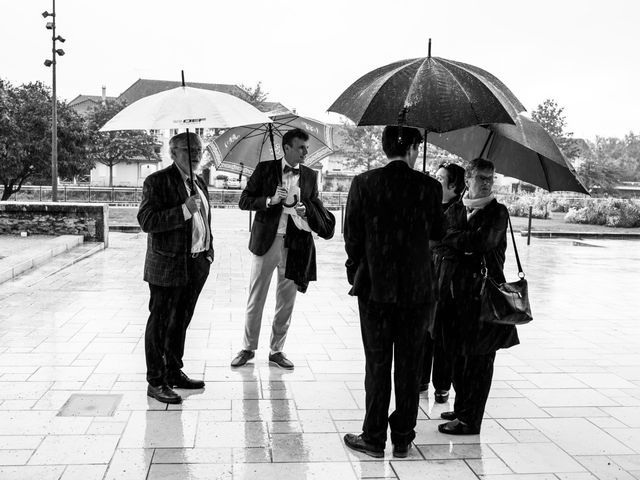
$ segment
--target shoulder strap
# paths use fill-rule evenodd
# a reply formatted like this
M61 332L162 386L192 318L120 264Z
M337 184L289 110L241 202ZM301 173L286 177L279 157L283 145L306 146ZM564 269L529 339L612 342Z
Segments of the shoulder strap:
M518 252L516 244L515 237L512 226L509 213L507 211L508 218L508 222L512 240L515 255L518 269L518 275L521 279L525 277L525 273L523 271Z

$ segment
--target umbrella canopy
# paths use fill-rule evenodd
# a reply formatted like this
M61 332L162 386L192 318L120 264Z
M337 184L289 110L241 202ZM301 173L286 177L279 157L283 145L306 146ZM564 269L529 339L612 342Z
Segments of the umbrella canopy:
M247 174L251 174L259 162L273 160L283 156L281 144L282 136L288 131L295 128L299 128L309 134L309 151L304 164L310 166L316 163L333 152L333 131L332 127L316 120L288 113L270 116L272 123L237 127L227 131L213 141L210 148L216 168L222 167L227 170L235 172L242 171Z
M356 81L327 109L344 115L360 126L371 125L403 125L426 129L427 133L448 131L485 123L514 123L517 113L526 110L513 94L499 79L478 67L429 55L425 57L399 61L371 71Z
M588 194L587 190L577 176L574 168L566 159L552 138L541 125L521 114L516 117L516 125L494 124L471 127L439 134L429 134L428 142L468 160L480 157L493 161L497 172L535 185L550 191L571 191Z
M176 128L230 128L242 125L271 122L270 118L248 103L234 96L220 92L182 86L145 97L131 104L118 113L102 127L100 131L129 130L169 129Z

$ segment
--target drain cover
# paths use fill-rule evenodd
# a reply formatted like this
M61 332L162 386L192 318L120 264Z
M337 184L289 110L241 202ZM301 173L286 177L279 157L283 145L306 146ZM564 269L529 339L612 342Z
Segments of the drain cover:
M73 417L80 416L113 416L116 409L122 398L122 394L72 394L60 410L57 416L69 416Z

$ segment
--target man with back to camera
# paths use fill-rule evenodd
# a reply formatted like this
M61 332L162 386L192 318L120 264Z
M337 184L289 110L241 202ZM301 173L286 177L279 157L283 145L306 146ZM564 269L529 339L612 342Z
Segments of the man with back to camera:
M441 209L442 189L436 180L413 169L422 137L417 129L387 125L382 134L382 147L388 158L387 165L356 176L351 185L345 213L344 237L347 256L347 276L352 288L349 293L358 297L361 330L366 362L365 384L366 398L366 411L361 434L345 434L344 441L348 447L375 457L383 457L388 426L390 426L394 457L406 457L415 434L424 348L436 294L436 287L429 245L429 240L439 240L444 234ZM388 417L391 388L391 361L394 359L395 411Z
M332 238L336 219L324 207L318 196L317 173L302 164L308 152L309 135L301 129L293 129L286 132L282 137L283 159L261 162L257 166L240 198L239 205L242 210L257 210L252 226L249 248L253 255L243 341L243 348L231 362L231 367L241 367L254 357L258 344L264 306L273 273L277 269L276 307L271 330L269 363L290 371L295 365L285 356L283 349L292 316L297 291L305 292L309 280L315 280L315 253L311 231L326 239Z
M142 230L148 234L147 249L144 270L144 280L149 283L150 295L149 309L150 313L145 332L145 350L148 386L147 395L161 402L173 404L181 403L182 397L174 391L173 387L185 389L199 389L204 387L204 381L191 379L182 372L184 348L187 328L190 322L200 293L208 276L214 253L212 242L211 220L206 183L200 176L194 176L194 185L191 185L189 159L192 170L196 169L202 156L203 146L199 136L194 133L180 133L170 139L169 149L173 164L148 176L144 181L143 196L137 217ZM186 136L190 142L190 157Z

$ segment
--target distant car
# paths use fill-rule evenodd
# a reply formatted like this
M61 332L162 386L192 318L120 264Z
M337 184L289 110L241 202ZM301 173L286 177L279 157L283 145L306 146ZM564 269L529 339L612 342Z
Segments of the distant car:
M224 188L229 189L241 189L241 184L239 180L235 179L229 179L225 181Z

